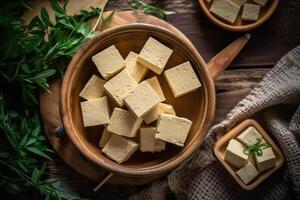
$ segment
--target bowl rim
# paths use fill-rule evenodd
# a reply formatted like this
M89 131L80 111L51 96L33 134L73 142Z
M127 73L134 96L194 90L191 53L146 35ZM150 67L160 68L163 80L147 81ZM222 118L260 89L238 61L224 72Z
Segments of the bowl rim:
M252 30L260 26L266 22L273 14L277 8L279 4L279 0L271 0L274 2L268 2L268 4L271 3L271 4L263 17L262 17L255 22L245 25L231 25L223 21L212 14L206 6L207 2L204 1L206 0L198 0L199 3L202 10L209 20L219 27L224 29L227 30L235 32L243 32Z
M90 39L81 46L70 62L64 76L62 83L59 105L60 105L60 113L64 128L68 136L81 153L94 163L111 172L122 175L131 176L152 175L165 173L165 172L169 171L177 166L185 160L201 145L205 138L208 130L213 120L215 112L215 90L213 80L207 67L206 64L192 43L188 40L184 40L165 28L155 25L143 23L133 23L131 24L123 25L103 31L98 35ZM176 41L185 47L193 55L194 61L198 64L197 66L203 75L204 83L207 88L207 94L206 98L207 104L205 107L202 121L203 127L201 130L197 130L198 132L202 131L204 133L202 137L194 137L190 143L182 151L171 158L153 166L148 167L136 168L135 169L116 163L111 165L100 158L92 152L89 149L84 143L74 127L72 118L69 107L70 103L68 94L70 93L69 81L72 77L75 70L77 71L76 64L83 55L86 49L93 45L102 38L108 37L116 33L120 33L123 31L128 31L128 29L134 30L135 29L147 30L153 32L159 32L176 39Z

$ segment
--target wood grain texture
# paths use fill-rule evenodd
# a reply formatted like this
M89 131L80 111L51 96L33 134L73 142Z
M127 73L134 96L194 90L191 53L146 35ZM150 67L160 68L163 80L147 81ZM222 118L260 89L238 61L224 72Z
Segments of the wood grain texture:
M224 119L227 114L257 83L272 66L278 61L280 57L299 44L300 38L300 18L300 1L281 1L277 10L268 22L261 27L251 32L252 38L245 48L232 64L230 70L226 70L223 74L216 82L217 100L215 122L216 123ZM201 11L197 0L151 0L145 2L152 3L156 3L165 10L175 11L177 13L170 16L169 21L186 35L192 42L207 61L239 35L238 33L233 33L220 29L210 22ZM87 197L94 199L106 199L119 200L127 199L129 195L141 190L145 187L121 187L106 185L98 192L92 194L92 190L97 183L89 180L78 173L65 164L58 156L49 163L50 169L49 173L51 177L64 177L65 182L73 189L77 192ZM108 5L107 10L115 10L127 8L129 0L111 0ZM93 0L88 0L94 3L98 3Z
M270 176L282 166L284 162L284 157L282 152L280 149L273 140L268 134L255 120L251 119L248 119L243 121L231 130L218 140L214 146L214 153L218 159L221 163L238 183L240 186L246 190L251 190L258 186L261 183ZM238 169L231 165L225 161L225 153L229 140L236 138L237 136L250 126L254 127L262 136L262 137L266 142L266 143L271 145L273 151L276 157L276 165L272 168L266 171L262 172L261 172L251 181L247 184L244 184L242 180L240 179L236 173Z
M262 26L252 31L251 32L252 38L232 64L232 66L239 67L272 66L287 52L298 45L300 40L300 19L300 1L280 1L279 6L272 17ZM203 57L205 61L207 61L219 52L223 47L227 45L241 34L223 30L219 28L211 22L207 18L202 12L197 0L168 0L160 1L159 0L145 1L151 3L156 3L164 9L177 12L175 14L170 16L169 21L180 30L189 38L199 51ZM126 7L128 4L129 0L115 0L109 2L108 9L120 9Z

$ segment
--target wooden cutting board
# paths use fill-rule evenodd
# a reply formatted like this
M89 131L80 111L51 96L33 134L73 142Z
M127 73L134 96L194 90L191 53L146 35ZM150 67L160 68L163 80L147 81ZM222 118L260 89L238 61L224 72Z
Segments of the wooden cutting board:
M107 175L107 172L82 156L78 149L74 145L66 135L62 138L55 137L55 132L56 128L62 126L59 109L59 98L60 94L61 80L55 80L51 82L50 87L51 93L41 92L40 95L40 110L43 122L45 132L47 135L51 144L59 156L70 166L80 173L92 180L99 182ZM170 30L185 39L187 39L179 30L170 24L155 17L138 12L132 11L123 11L115 13L112 19L101 31L104 31L111 28L130 23L146 23L160 26ZM115 175L107 182L111 184L126 185L144 185L158 178L154 176L148 177L144 177L140 179ZM37 15L41 5L49 9L49 4L45 3L41 3L33 8ZM30 12L26 15L25 22L26 23L35 15ZM72 13L77 13L76 9L72 6ZM106 17L109 13L109 12L103 13ZM80 8L82 8L82 4L78 4ZM76 7L76 3L71 5ZM54 14L49 12L50 16ZM77 1L69 1L71 3Z

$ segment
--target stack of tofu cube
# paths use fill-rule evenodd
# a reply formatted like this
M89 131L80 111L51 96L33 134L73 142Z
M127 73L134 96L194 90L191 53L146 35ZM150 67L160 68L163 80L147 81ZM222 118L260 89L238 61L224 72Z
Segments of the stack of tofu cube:
M235 23L241 9L242 9L241 19L244 21L250 22L254 22L258 20L261 7L265 7L268 1L269 0L254 0L250 3L249 4L247 0L214 0L210 8L210 12L227 22L233 24ZM206 1L211 2L212 0L208 0Z
M165 67L174 50L169 48L154 38L149 37L139 54L131 51L124 60L117 48L113 45L103 50L92 57L92 59L102 77L101 78L93 74L84 87L79 96L87 101L81 101L81 107L84 127L103 125L104 127L99 144L104 154L111 159L118 163L122 163L128 160L138 149L142 152L159 152L165 150L167 142L183 147L192 124L190 120L182 117L178 117L172 105L163 103L166 99L157 77L155 76L144 80L146 73L150 70L157 74L164 72L164 76L175 97L179 97L186 94L197 90L201 85L189 61L183 63L179 65L164 71ZM110 98L115 106L109 106Z
M256 143L257 143L257 139L261 139L261 143L266 143L262 136L254 127L250 126L245 130L235 139L231 139L229 142L225 152L225 161L237 169L236 173L245 184L249 183L262 172L263 172L272 168L276 166L276 158L274 153L272 147L262 148L262 155L257 155L254 153L246 154L244 151L245 147L247 147Z

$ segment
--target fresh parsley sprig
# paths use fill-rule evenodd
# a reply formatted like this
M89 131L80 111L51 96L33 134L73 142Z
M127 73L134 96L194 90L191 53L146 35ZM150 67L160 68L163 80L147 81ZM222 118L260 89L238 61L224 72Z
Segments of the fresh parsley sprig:
M41 88L49 92L49 79L59 74L62 75L66 67L75 53L77 52L79 48L85 41L94 36L97 32L91 29L88 19L97 16L102 13L100 8L92 8L92 11L81 11L81 15L69 16L65 10L66 4L62 6L54 0L51 1L51 6L55 13L55 23L50 20L49 15L45 8L42 8L39 16L34 17L28 25L22 25L20 21L13 22L13 26L14 38L10 38L8 46L10 47L1 55L0 66L0 73L7 81L12 82L16 81L21 87L23 101L27 104L38 104L37 96L38 90Z
M257 157L258 156L262 156L263 155L263 151L262 150L266 148L272 146L266 143L262 143L261 144L262 140L263 139L257 138L257 142L244 148L243 152L248 155L250 153L255 153Z
M129 4L130 9L135 10L142 10L145 14L149 14L154 15L159 18L166 20L167 20L168 16L169 15L175 13L173 12L164 10L159 7L160 6L155 5L151 5L144 2L140 0L131 0L131 2Z

